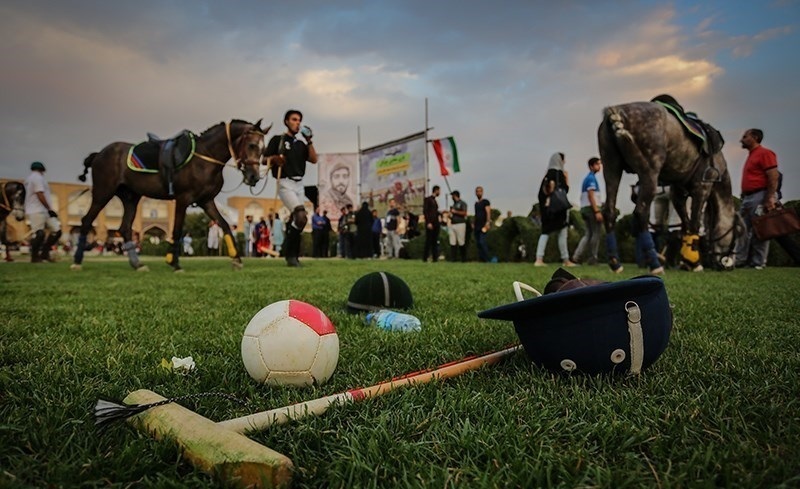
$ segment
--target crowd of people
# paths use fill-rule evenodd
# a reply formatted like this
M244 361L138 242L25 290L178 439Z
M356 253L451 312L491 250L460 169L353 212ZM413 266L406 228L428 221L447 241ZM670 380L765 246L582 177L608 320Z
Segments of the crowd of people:
M289 214L285 220L273 210L256 222L252 215L247 215L244 227L244 253L246 257L283 256L290 267L298 267L303 231L308 221L305 205L303 179L307 162L316 164L318 157L312 141L313 133L308 126L302 126L302 112L290 109L284 116L285 132L271 137L263 155L278 182L278 196ZM580 213L585 225L585 232L573 253L569 252L567 239L571 205L567 199L570 179L565 167L565 154L558 151L551 156L538 191L538 215L531 216L542 228L537 244L534 266L545 266L544 258L550 236L555 234L562 266L599 263L598 250L604 217L602 211L603 197L597 176L602 169L602 161L596 157L588 158L588 171L581 183ZM388 210L382 217L364 201L356 211L352 202L343 201L336 230L337 240L335 251L331 245L332 223L327 211L317 208L311 218L312 257L325 258L333 255L345 258L403 258L403 241L415 238L420 218L391 196L387 194ZM746 232L736 240L735 266L761 269L766 266L770 241L760 241L753 231L752 219L779 206L781 177L775 153L761 145L765 134L759 129L748 129L739 142L748 152L741 181L741 216ZM424 241L422 260L437 262L440 258L439 242L442 228L446 227L450 245L449 256L451 261L467 261L468 207L458 190L450 192L452 203L447 210L439 210L440 186L434 185L422 205ZM25 213L31 225L30 252L32 262L54 261L50 253L61 235L60 223L53 205L43 163L33 162L26 182ZM486 238L491 225L491 204L484 196L484 188L476 187L472 231L478 259L483 262L496 261L490 254ZM662 191L653 206L657 218L652 224L655 233L668 231L669 201L666 191ZM221 228L212 220L208 227L207 250L209 255L219 254ZM800 249L790 236L776 239L796 264L800 264ZM183 239L183 249L186 255L193 255L192 237L188 232Z

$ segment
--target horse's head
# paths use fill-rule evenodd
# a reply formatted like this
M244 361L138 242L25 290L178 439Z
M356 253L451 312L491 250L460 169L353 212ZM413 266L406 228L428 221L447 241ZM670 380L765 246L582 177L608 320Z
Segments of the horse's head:
M25 186L19 182L7 182L3 187L3 196L4 202L9 208L9 210L17 221L22 221L24 217Z
M725 171L722 180L715 183L707 201L704 222L707 240L706 246L709 265L718 270L733 270L735 261L734 250L737 237L742 235L744 226L740 216L736 213L730 186L729 172Z
M260 127L261 119L254 124L246 123L240 128L240 132L233 142L233 151L238 169L242 172L245 183L250 186L254 186L260 179L260 173L259 173L264 145L264 137L268 133L272 126L263 129Z

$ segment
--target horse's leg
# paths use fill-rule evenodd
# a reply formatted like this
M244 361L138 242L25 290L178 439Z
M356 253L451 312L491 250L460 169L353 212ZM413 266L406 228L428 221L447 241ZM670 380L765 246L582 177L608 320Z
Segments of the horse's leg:
M175 208L174 224L172 236L172 250L166 254L166 261L174 270L176 272L182 271L182 270L179 264L179 257L181 249L181 245L183 232L182 232L186 214L186 210L190 202L186 202L177 198Z
M5 221L6 215L0 215L0 241L5 247L5 261L10 262L14 261L11 256L9 246L9 242L7 238L7 229L8 227Z
M124 243L122 249L126 251L131 266L138 271L149 271L148 267L140 263L135 244L132 239L132 225L135 215L138 203L142 197L127 189L117 193L123 204L124 211L120 229L120 233L124 239Z
M601 159L604 166L603 174L606 188L606 201L603 205L603 216L606 235L606 254L608 263L612 271L620 273L624 270L619 257L617 242L615 231L616 213L616 201L622 174L622 159L616 144L605 129L607 123L604 119L598 131L598 138Z
M73 260L72 270L80 270L82 264L88 233L92 228L92 224L101 211L108 203L114 195L113 193L101 194L97 191L93 191L92 198L92 202L88 211L81 221L80 233ZM96 185L93 189L99 189Z
M682 242L681 255L683 261L686 267L694 271L702 271L700 247L700 237L699 235L703 211L711 190L711 183L704 182L693 185L691 191L692 202L688 222Z
M230 227L217 208L213 200L212 199L200 205L209 217L220 225L224 235L224 241L226 245L229 256L232 258L232 262L234 269L242 269L242 261L235 244L235 239L232 234Z
M650 176L639 175L639 191L637 201L633 215L634 223L637 227L636 232L636 245L644 254L644 259L650 270L650 273L655 274L663 273L663 268L658 258L658 254L651 234L649 230L649 223L650 209L657 190L657 175L654 174Z

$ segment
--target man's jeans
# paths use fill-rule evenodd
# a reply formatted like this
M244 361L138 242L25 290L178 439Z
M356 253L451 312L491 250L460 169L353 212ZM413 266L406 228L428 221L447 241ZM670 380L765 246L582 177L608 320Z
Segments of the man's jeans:
M766 189L743 197L739 213L743 219L746 230L745 234L737 239L736 248L736 267L749 266L765 266L767 260L769 249L769 240L765 241L761 241L755 236L752 225L752 219L758 207L762 205L765 197Z

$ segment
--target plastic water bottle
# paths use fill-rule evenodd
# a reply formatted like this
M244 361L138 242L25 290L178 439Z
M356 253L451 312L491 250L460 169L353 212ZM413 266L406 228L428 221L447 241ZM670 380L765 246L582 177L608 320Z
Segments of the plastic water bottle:
M374 312L368 313L365 320L367 324L374 325L381 329L388 331L417 332L421 330L421 324L419 319L412 315L386 310L380 310Z

